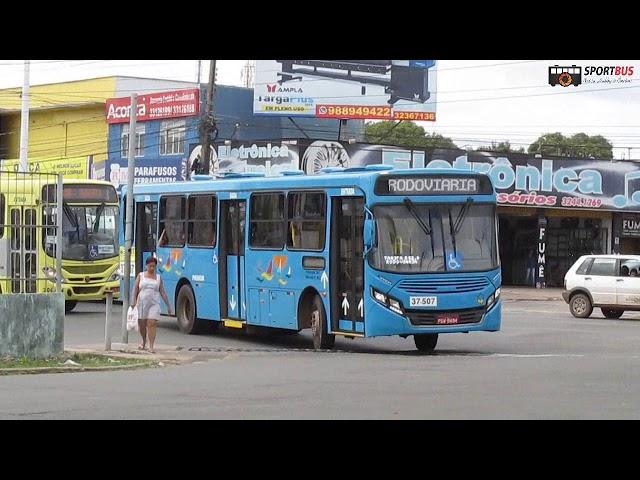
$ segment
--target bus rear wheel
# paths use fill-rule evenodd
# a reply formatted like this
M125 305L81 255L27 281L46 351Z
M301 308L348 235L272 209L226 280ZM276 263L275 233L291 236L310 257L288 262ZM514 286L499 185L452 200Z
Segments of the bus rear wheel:
M195 299L192 288L187 285L183 285L179 291L176 304L176 316L179 329L186 334L197 334L205 331L207 322L204 321L197 318L197 308Z
M438 339L438 334L415 334L414 337L414 341L417 349L421 352L433 352L436 346Z
M74 300L67 300L69 301L65 301L65 313L67 313L73 311L75 307L76 307L78 302Z
M335 335L328 333L328 328L327 319L323 303L319 296L316 295L313 301L311 311L311 326L314 348L317 350L332 349L335 344Z

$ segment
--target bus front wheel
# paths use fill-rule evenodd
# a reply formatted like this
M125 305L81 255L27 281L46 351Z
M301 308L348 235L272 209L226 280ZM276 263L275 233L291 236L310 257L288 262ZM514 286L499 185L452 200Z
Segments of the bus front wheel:
M415 334L414 337L414 341L417 349L421 352L433 352L436 346L438 339L438 334Z
M183 285L179 291L176 304L176 314L178 326L183 333L190 334L196 334L202 332L204 329L204 321L197 319L197 311L195 298L191 287L187 285Z
M74 300L67 300L69 301L65 301L65 313L67 313L73 311L75 307L76 307L78 302Z
M335 346L335 335L328 333L328 328L327 319L323 304L319 296L316 295L313 301L311 312L311 327L314 347L316 350L331 349Z

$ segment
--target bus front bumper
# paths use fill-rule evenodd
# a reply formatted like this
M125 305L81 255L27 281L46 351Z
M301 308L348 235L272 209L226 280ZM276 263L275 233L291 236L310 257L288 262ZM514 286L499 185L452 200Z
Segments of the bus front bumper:
M92 301L105 299L108 291L112 291L114 299L118 299L120 295L120 280L115 281L86 284L62 283L62 289L66 300L85 301ZM55 292L55 286L53 290Z
M397 335L409 335L431 333L449 333L479 331L499 331L501 327L501 314L502 300L499 298L482 316L479 322L471 323L448 325L414 325L408 317L404 315L400 315L377 303L373 302L369 305L369 309L365 314L365 337Z

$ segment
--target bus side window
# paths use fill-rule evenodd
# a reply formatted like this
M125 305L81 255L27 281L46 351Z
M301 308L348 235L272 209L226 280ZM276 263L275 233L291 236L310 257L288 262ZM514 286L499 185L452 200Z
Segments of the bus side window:
M319 192L293 192L288 195L288 222L289 224L287 245L289 249L316 250L321 250L324 248L326 223L326 194Z
M260 193L251 195L250 226L250 247L255 248L283 249L286 242L285 222L286 222L284 205L285 197L284 193Z
M160 246L166 246L183 247L185 243L186 204L185 197L173 196L171 197L165 197L161 198L160 207L160 229L161 233L158 244Z
M189 197L188 202L188 244L195 246L204 246L211 247L215 246L216 232L216 197L212 195L194 195Z

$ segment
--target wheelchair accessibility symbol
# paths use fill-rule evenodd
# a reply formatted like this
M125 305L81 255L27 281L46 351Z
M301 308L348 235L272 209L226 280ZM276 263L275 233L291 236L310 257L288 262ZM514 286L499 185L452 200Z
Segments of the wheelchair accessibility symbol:
M91 246L90 244L89 254L90 258L97 258L98 256L98 246L94 244L92 244Z
M448 268L452 270L457 270L462 268L463 267L462 260L461 256L457 256L453 253L449 253L448 255L448 259L447 264Z

